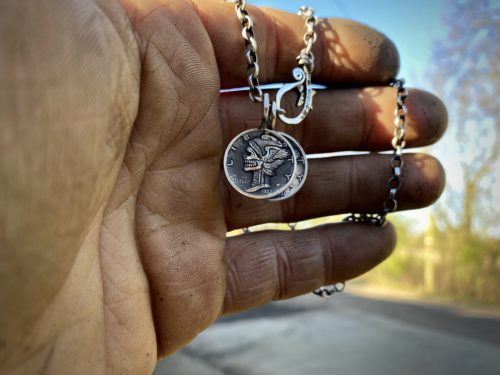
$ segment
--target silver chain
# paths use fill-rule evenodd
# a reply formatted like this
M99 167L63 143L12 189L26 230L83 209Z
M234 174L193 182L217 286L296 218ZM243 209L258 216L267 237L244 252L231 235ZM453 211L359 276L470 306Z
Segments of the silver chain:
M301 16L305 19L307 29L304 35L303 39L306 47L301 50L297 58L298 64L303 67L306 67L308 72L312 74L314 67L314 56L312 52L312 45L316 42L317 38L317 34L315 30L318 20L314 13L314 9L311 7L301 6L297 14Z
M382 212L378 214L352 214L345 218L344 221L355 222L372 223L382 227L385 223L387 214L396 211L398 204L396 197L397 193L401 187L401 181L400 176L404 165L403 156L403 150L406 144L405 137L407 120L406 116L408 112L406 101L408 94L407 90L404 86L405 82L404 79L396 79L390 84L397 89L397 93L393 137L391 143L393 151L390 161L390 165L392 173L387 183L389 192L388 196L384 202Z
M253 29L254 23L246 7L246 0L224 0L235 5L236 15L241 23L242 29L242 34L245 44L245 55L247 63L247 82L250 89L249 93L250 99L254 102L263 102L263 92L260 87L259 76L259 65L257 51L257 41ZM315 27L318 21L317 17L315 17L313 8L303 6L299 10L298 14L302 16L306 21L307 30L304 36L305 48L301 50L297 58L299 65L306 68L310 74L314 68L314 56L311 49L317 38Z
M357 222L374 224L381 227L385 224L387 214L395 211L398 204L396 198L397 193L401 186L400 176L404 164L403 159L403 150L406 144L405 140L407 107L406 106L406 100L408 93L404 86L405 82L404 79L396 79L390 85L397 88L397 94L394 127L393 137L391 143L393 151L390 161L390 165L392 173L387 183L389 192L383 206L382 212L378 214L368 214L364 213L358 214L351 214L343 220L349 222ZM345 286L345 282L341 282L330 286L323 286L312 292L319 297L328 297L335 293L339 293L343 291Z
M404 79L397 79L392 84L397 90L397 96L395 114L394 129L392 142L393 152L390 163L392 174L388 181L389 195L384 204L384 208L383 213L384 217L389 213L394 212L397 208L397 204L396 195L401 186L400 176L404 164L403 159L403 150L406 144L405 138L406 128L406 116L408 112L406 104L406 100L408 93L404 85Z
M263 102L263 93L260 87L259 77L259 65L257 51L257 41L253 29L254 23L246 8L246 0L226 0L226 2L235 4L236 14L242 25L242 36L245 42L245 55L247 63L247 82L250 89L249 93L250 99L254 102Z
M406 100L408 93L404 85L404 79L396 79L390 84L397 89L397 94L393 137L391 143L393 151L390 161L391 175L387 183L389 192L387 198L384 202L382 211L377 214L362 213L349 215L343 221L369 223L381 226L385 224L387 214L396 211L398 203L395 197L401 186L400 178L403 165L403 150L406 144L405 140L407 107ZM257 51L257 43L253 29L254 23L246 8L246 0L224 0L235 5L236 13L242 25L242 36L245 42L245 54L247 62L247 77L250 99L254 102L264 102L264 96L259 81L259 67ZM317 34L315 30L318 20L314 13L314 8L302 6L297 13L304 18L306 23L306 31L303 38L305 45L297 57L297 62L310 76L314 69L314 56L312 52L312 47L317 38ZM345 286L345 282L341 282L328 287L323 286L313 292L317 295L322 297L342 292ZM290 228L294 231L295 227L290 224ZM247 227L245 233L250 231Z
M320 297L329 297L334 294L337 293L342 293L345 288L345 282L340 282L330 286L322 286L319 288L313 291L313 294Z

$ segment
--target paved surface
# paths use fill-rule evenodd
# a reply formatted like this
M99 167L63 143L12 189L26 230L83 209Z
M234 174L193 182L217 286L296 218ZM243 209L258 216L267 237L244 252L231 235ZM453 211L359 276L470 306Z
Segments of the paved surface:
M220 320L179 353L159 363L153 375L336 375L358 375L363 374L378 375L439 375L477 375L500 374L500 319L470 316L449 308L413 303L388 301L354 296L345 293L329 299L319 299L313 296L307 296L284 302L273 303L237 316L224 318Z

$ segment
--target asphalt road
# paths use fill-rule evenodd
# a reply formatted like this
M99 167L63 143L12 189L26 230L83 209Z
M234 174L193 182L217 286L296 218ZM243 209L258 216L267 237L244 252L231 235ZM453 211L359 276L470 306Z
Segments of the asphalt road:
M500 319L466 315L455 309L418 303L398 302L354 296L344 292L329 299L319 299L313 296L307 296L283 302L278 302L232 317L227 317L220 320L179 353L159 363L153 375L324 375L358 375L362 374L379 375L411 375L415 374L438 375L477 375L500 374Z

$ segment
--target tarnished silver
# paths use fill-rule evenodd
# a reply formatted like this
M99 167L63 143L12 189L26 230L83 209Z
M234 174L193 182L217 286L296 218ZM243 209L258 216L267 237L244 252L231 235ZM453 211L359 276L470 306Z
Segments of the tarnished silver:
M320 297L328 297L336 293L342 293L345 288L345 282L341 282L328 286L323 286L313 291L314 294Z
M274 130L276 119L276 102L271 103L269 94L264 92L263 101L263 115L261 125L261 129L267 129Z
M259 65L257 51L257 41L253 29L254 23L246 7L247 3L246 0L224 0L235 5L236 14L242 26L242 34L245 44L245 55L247 63L247 82L250 90L249 93L250 99L254 102L263 102L263 93L260 87L259 76ZM305 48L302 49L297 57L297 62L302 69L304 76L308 76L310 85L310 76L314 69L314 56L312 52L312 47L317 38L315 30L318 20L314 13L314 8L302 6L297 13L305 19L306 25L306 30L304 37ZM312 97L314 92L303 90L306 95L304 99L304 103L306 102L305 98ZM297 73L293 72L294 79Z
M234 4L237 16L241 23L242 27L242 36L245 42L245 53L247 64L247 82L250 90L249 93L250 99L254 102L263 102L263 93L260 87L259 77L259 65L257 51L257 41L253 29L254 23L246 8L246 0L225 0L226 2Z
M396 197L398 192L401 187L401 175L404 164L403 155L403 150L406 145L405 136L407 123L406 118L408 111L406 104L408 93L407 89L404 87L405 79L396 79L390 84L397 89L397 91L393 137L391 143L393 151L390 161L391 175L387 182L388 190L388 196L384 202L381 212L377 214L368 214L364 213L358 214L352 214L345 218L344 221L370 223L380 226L384 225L388 214L397 210L398 204Z
M312 7L303 6L298 10L298 15L302 16L305 20L307 29L303 39L306 47L302 49L297 57L298 64L302 67L306 67L308 72L312 74L314 67L314 56L312 52L312 47L317 39L317 35L315 31L315 28L318 22L318 20Z
M383 226L386 222L386 216L397 209L398 203L396 197L397 193L401 186L401 172L404 165L403 156L403 150L405 146L406 118L408 111L406 104L408 93L404 86L405 82L404 79L396 79L390 84L397 89L397 93L393 137L391 143L393 151L390 161L391 175L388 181L388 195L383 205L381 212L373 214L369 213L356 213L348 216L343 220L347 222L366 223L378 226ZM345 283L341 283L330 287L322 287L313 292L320 297L328 296L340 292L344 289ZM341 285L340 289L337 287Z
M289 125L296 125L302 122L313 108L313 103L312 105L313 98L316 92L312 89L311 82L311 74L306 66L294 68L292 72L293 78L298 82L283 85L278 91L276 97L277 114L280 120ZM295 89L297 89L299 93L299 98L296 104L297 107L302 107L301 112L295 117L287 117L286 112L281 106L281 102L284 95Z
M297 82L284 85L277 93L276 97L277 109L277 114L281 121L287 124L296 125L303 121L307 115L313 108L312 100L316 92L312 89L311 82L311 78L314 68L314 55L312 52L312 47L317 38L315 30L318 20L314 13L314 9L311 7L302 6L297 13L305 19L307 29L304 35L305 48L302 49L297 57L297 62L299 67L293 69L292 73L293 77ZM302 107L302 111L295 117L290 117L286 116L286 112L281 106L283 96L294 89L298 89L299 98L296 104L297 107Z
M392 174L388 181L389 194L384 204L384 209L383 211L384 219L387 214L393 212L397 209L397 204L396 195L401 186L400 174L404 164L403 159L403 150L406 145L405 136L407 123L406 118L408 111L406 104L406 100L408 95L407 89L404 87L405 79L397 79L392 84L397 90L396 108L394 112L395 116L393 138L391 144L393 148L393 152L390 163Z
M296 172L292 178L290 186L278 195L270 199L272 201L279 201L287 199L291 197L298 192L303 185L307 176L308 169L308 165L306 155L303 149L297 141L292 137L284 133L280 133L291 145L295 156L297 167Z
M232 140L226 150L224 157L224 171L232 187L242 194L257 199L266 199L274 197L285 191L293 182L293 177L296 173L297 165L292 146L279 132L267 129L251 129L241 133Z
M298 67L291 71L296 82L284 85L278 92L275 101L271 102L268 92L264 94L259 85L259 67L257 51L257 43L253 29L254 23L247 10L245 0L225 0L235 5L236 14L242 25L242 36L245 42L245 54L247 62L247 79L249 87L249 94L252 102L262 102L264 115L260 129L252 129L238 135L227 147L223 162L226 175L231 185L238 191L247 196L260 199L282 200L291 197L301 188L307 175L307 160L304 151L297 141L284 133L273 131L277 116L285 123L295 125L303 121L313 107L312 102L315 93L311 85L311 77L314 67L314 56L312 52L312 47L317 38L315 28L317 21L312 8L301 7L299 13L306 21L306 30L304 37L305 46L297 57ZM280 105L284 95L293 90L298 90L299 96L297 107L302 107L301 112L295 117L288 117ZM281 159L277 157L284 155L286 151L277 151L280 147L271 143L281 142L289 148L289 159ZM288 173L293 165L292 174ZM264 142L272 142L265 146ZM282 150L287 150L283 145ZM249 172L253 172L251 178ZM283 178L287 179L286 184Z

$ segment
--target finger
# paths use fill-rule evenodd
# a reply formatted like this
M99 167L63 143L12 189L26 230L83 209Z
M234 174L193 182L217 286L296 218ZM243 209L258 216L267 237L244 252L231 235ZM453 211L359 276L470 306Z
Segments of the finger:
M226 222L229 229L241 228L268 222L293 222L318 217L352 212L375 213L381 212L388 193L387 182L391 174L390 155L369 154L369 155L339 157L324 159L314 159L309 161L309 171L306 182L300 191L290 199L278 202L250 199L238 193L227 184L226 191ZM426 154L409 154L404 157L405 162L401 177L402 184L397 196L399 210L420 208L431 204L441 195L445 182L444 171L438 160Z
M260 305L272 300L289 298L309 292L321 286L351 279L368 271L388 257L395 245L395 233L391 224L380 227L364 224L341 223L300 231L271 231L254 233L228 238L224 257L227 268L227 286L224 304L224 314L234 313Z
M368 84L385 83L396 76L399 66L399 56L394 44L386 37L377 31L354 21L330 18L320 21L316 27L318 38L313 47L315 61L314 80L326 83L340 83L349 84L358 83ZM254 21L254 31L257 41L261 83L291 80L291 70L296 66L296 57L304 45L305 23L301 16L273 9L261 9L249 6L247 8ZM209 34L219 66L222 87L246 86L246 68L247 64L244 54L244 43L241 33L241 23L237 18L233 6L216 1L194 0L192 2Z
M394 116L396 93L394 88L386 87L380 88L326 90L319 90L314 99L314 108L300 126L284 125L278 120L276 130L285 131L297 139L308 153L317 153L350 150L390 150L394 127ZM437 141L445 131L447 124L447 111L441 100L428 92L414 89L410 91L406 102L408 109L406 135L407 147L419 147L429 145ZM250 102L246 93L239 92L222 95L220 103L222 125L226 144L242 131L260 126L262 115ZM287 95L285 109L289 113L293 113L296 101L292 95Z

